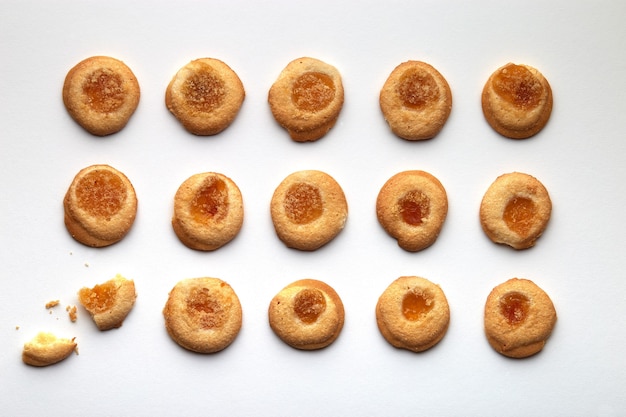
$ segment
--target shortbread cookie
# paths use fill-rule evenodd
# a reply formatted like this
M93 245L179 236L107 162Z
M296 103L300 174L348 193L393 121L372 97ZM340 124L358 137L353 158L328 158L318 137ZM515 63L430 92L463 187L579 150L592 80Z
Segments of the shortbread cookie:
M427 172L416 170L399 172L391 177L383 186L378 195L376 203L376 211L379 222L389 235L396 239L400 247L408 251L415 252L425 249L435 242L442 228L447 215L448 207L447 193L437 178Z
M348 206L343 190L333 177L323 172L314 170L305 170L292 173L284 179L276 189L271 200L271 216L277 235L288 247L303 250L311 251L319 248L335 238L344 227L348 213Z
M276 335L287 344L297 349L306 350L312 350L324 348L334 342L342 330L345 318L345 314L343 304L339 296L334 289L324 282L312 279L304 279L293 282L281 290L271 301L268 310L269 324Z
M181 68L175 75L166 89L165 101L168 109L179 121L188 132L197 135L205 136L218 134L227 128L235 119L241 107L245 97L244 87L239 77L228 65L221 61L213 58L200 58L192 61Z
M243 223L244 213L242 196L238 186L229 178L219 173L208 172L193 175L182 183L174 196L174 211L172 221L173 228L180 241L190 248L205 251L216 250L232 240L239 232Z
M22 359L24 363L33 366L41 367L51 365L59 362L65 359L77 350L77 344L74 338L70 339L62 338L57 338L53 333L40 332L31 341L24 343L22 354Z
M527 65L509 63L495 71L486 82L482 95L482 107L485 118L494 130L505 137L516 139L525 139L537 134L547 123L551 114L553 103L552 91L550 85L543 75L536 69Z
M171 291L163 311L167 332L174 341L184 348L198 353L211 353L221 351L231 344L239 333L242 323L242 309L238 297L229 284L217 278L206 278L185 279L177 283Z
M447 331L450 319L450 312L448 303L444 293L440 287L424 278L413 276L404 276L397 279L389 285L380 297L376 306L376 318L378 327L382 335L392 346L416 352L422 352L434 346L443 338Z
M79 301L91 316L99 330L108 330L121 327L124 321L132 309L137 298L134 282L119 275L101 284L97 284L92 288L82 287L78 293Z
M517 249L524 249L532 247L545 230L551 215L552 205L550 197L546 189L541 182L532 176L524 173L514 172L499 176L490 186L483 197L480 208L480 222L485 233L493 242L505 244Z
M135 111L138 105L140 97L140 89L137 79L129 67L122 62L114 58L106 56L93 56L80 62L69 71L65 79L62 95L65 107L72 118L87 131L96 136L103 136L113 134L124 128Z
M324 136L335 125L344 102L344 92L340 73L335 67L314 58L304 57L290 62L281 73L269 91L268 99L271 110L277 122L287 130L293 140L299 142L314 141Z
M83 244L94 247L104 247L118 242L129 232L135 220L137 209L137 199L134 188L129 180L123 173L108 165L92 165L81 170L74 178L64 198L64 219L67 229L73 238Z
M393 133L404 139L411 140L420 140L433 138L441 131L450 114L452 106L452 95L449 85L446 80L435 68L428 64L420 61L408 61L399 65L392 71L381 90L379 98L379 103L384 117Z
M554 327L557 319L557 315L553 304L549 296L532 281L525 279L513 278L495 287L488 296L484 311L484 324L486 336L489 343L496 351L506 356L514 358L524 358L535 354L542 350Z

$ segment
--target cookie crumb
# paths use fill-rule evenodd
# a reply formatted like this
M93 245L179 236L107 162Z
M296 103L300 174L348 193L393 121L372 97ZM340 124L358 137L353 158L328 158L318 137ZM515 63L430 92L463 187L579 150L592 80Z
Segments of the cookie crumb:
M66 312L67 310L71 322L76 322L77 318L77 308L74 304L74 306L67 306L66 308Z
M58 305L61 302L58 300L53 300L46 303L45 307L46 309L50 309Z

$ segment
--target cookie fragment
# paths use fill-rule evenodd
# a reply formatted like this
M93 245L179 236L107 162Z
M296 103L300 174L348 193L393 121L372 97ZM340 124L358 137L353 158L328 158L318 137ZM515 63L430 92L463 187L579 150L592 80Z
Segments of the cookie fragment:
M59 362L70 356L78 348L74 338L70 339L62 338L58 338L52 333L44 332L40 332L31 341L24 343L22 354L22 359L25 364L38 367L48 366Z
M118 274L112 279L91 288L84 287L80 289L78 293L79 301L84 308L88 311L99 330L108 330L121 327L125 319L132 309L137 296L135 288L134 281L125 278ZM68 310L70 317L75 316L75 307Z

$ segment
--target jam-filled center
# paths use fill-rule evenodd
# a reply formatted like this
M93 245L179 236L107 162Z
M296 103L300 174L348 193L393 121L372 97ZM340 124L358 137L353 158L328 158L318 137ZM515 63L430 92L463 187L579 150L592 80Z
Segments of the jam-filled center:
M422 224L424 220L430 215L430 200L426 194L418 190L412 190L405 194L399 201L400 213L404 222L412 226L417 226Z
M319 218L323 212L323 201L319 189L312 185L304 183L296 183L289 188L285 195L283 204L286 215L291 221L297 224L307 224Z
M292 100L296 107L303 111L314 112L320 111L326 108L333 100L335 96L335 85L331 77L326 74L318 72L306 72L298 77L295 81L292 87Z
M517 196L511 199L507 204L505 208L503 218L508 228L520 236L523 237L527 236L534 224L534 220L537 213L537 208L535 203L531 199Z
M226 216L229 202L227 185L221 178L211 178L205 182L195 195L190 204L190 211L194 220L199 223L205 223L212 220L218 221Z
M226 320L226 313L223 306L216 297L213 296L208 288L203 287L201 288L195 288L190 291L186 300L187 312L199 321L201 327L205 329L213 329L222 327Z
M106 283L96 285L92 288L83 288L79 290L78 296L81 303L87 310L93 314L97 314L111 309L114 303L117 293L117 287L114 282L104 282Z
M418 69L414 69L403 72L397 87L397 93L403 104L407 107L418 110L421 109L438 100L440 96L440 91L434 78L426 72Z
M102 68L91 73L82 86L84 95L87 99L87 103L94 111L102 113L107 113L116 111L124 103L125 97L125 91L123 87L123 82L120 76L112 70L106 68Z
M517 292L506 294L500 301L500 311L509 325L518 325L525 321L528 314L530 304L530 300L524 295Z
M522 109L529 110L535 108L539 103L544 92L544 88L532 72L523 66L511 64L505 67L494 76L493 85L494 91L504 100Z
M316 322L319 317L326 309L326 301L322 292L316 289L303 289L296 294L294 302L294 310L299 319L306 324L310 324Z
M94 170L84 175L79 181L76 187L76 195L78 206L82 209L88 212L93 216L102 217L108 220L118 212L122 207L127 195L127 191L121 178L115 174L104 170Z
M402 314L407 320L416 321L428 313L434 306L434 300L426 294L422 292L413 290L406 293L402 301Z
M185 80L183 90L187 105L201 112L211 112L223 104L226 94L226 87L224 82L213 69L206 65L204 65Z

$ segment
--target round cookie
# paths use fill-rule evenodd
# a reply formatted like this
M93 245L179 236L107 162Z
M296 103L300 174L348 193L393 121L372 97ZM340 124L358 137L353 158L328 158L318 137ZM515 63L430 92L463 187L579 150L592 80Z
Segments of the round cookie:
M393 133L401 138L409 140L421 140L433 138L441 131L450 114L452 106L452 95L449 85L446 80L435 68L428 64L420 61L408 61L399 65L392 71L381 90L379 98L379 103L384 117Z
M290 248L309 251L316 250L336 237L343 228L347 219L348 211L347 201L340 185L329 175L323 172L314 170L304 170L295 172L286 177L276 189L273 195L270 206L271 215L275 230L279 238Z
M140 90L138 82L131 69L122 62L114 58L106 56L93 56L80 62L70 70L66 76L62 92L63 102L68 112L73 119L88 132L97 136L103 136L113 134L124 128L135 111L138 105L140 97Z
M166 329L171 338L183 348L200 353L213 353L223 350L231 344L239 333L242 323L242 310L240 302L236 294L230 285L217 278L204 277L187 279L178 282L170 292L163 311Z
M207 172L193 175L181 184L174 197L174 211L172 219L172 225L175 232L181 242L190 248L205 251L216 250L232 240L239 232L243 223L244 213L242 196L238 186L229 178L219 173Z
M64 221L67 229L73 238L79 242L91 247L103 247L119 242L130 230L135 220L137 209L137 199L134 188L129 180L123 173L108 165L92 165L81 170L74 178L64 198Z
M269 91L268 100L273 116L282 127L287 130L291 138L297 142L315 141L324 136L335 125L344 102L344 92L340 73L336 68L320 60L308 57L303 57L292 61L285 67Z
M516 249L524 249L534 246L536 241L542 234L546 228L551 216L552 205L550 197L546 189L541 182L531 175L517 172L500 175L490 186L483 197L480 207L480 221L485 234L494 242L508 245Z
M448 207L447 193L437 178L427 172L416 170L399 172L391 177L383 186L378 195L376 203L376 213L379 222L389 235L396 239L400 247L408 251L414 252L422 250L432 245L436 240L442 228L447 215Z
M524 358L535 354L542 350L554 327L557 319L557 315L553 304L549 296L532 281L525 279L513 278L495 287L488 296L484 311L484 325L486 337L493 349L505 356L513 358Z
M487 81L482 91L482 107L484 115L487 121L494 130L503 136L514 139L525 139L537 134L547 123L551 114L553 103L552 91L550 85L543 75L536 69L528 65L508 63L494 72Z
M132 309L134 305L137 295L135 289L134 281L125 278L118 274L116 277L101 284L98 284L91 288L84 287L79 290L78 295L79 301L91 316L99 330L108 330L121 327L125 319Z
M450 312L448 303L444 293L439 286L424 278L413 276L403 276L392 282L381 295L376 306L376 318L378 327L383 337L394 347L415 352L421 352L431 348L443 338L447 331L450 319Z
M226 129L235 119L241 107L245 97L245 93L243 85L236 73L225 63L213 58L202 58L191 61L180 69L175 75L166 89L165 102L168 109L189 133L202 136L216 135Z
M22 354L22 359L25 364L38 367L48 366L59 362L70 356L72 352L76 352L77 344L74 338L70 339L62 338L57 338L53 333L40 332L31 341L24 343Z
M270 326L276 335L287 344L297 349L306 350L312 350L324 348L334 342L339 335L343 327L345 316L343 304L335 290L324 282L312 279L302 279L294 282L285 287L271 300L268 311L269 322Z

